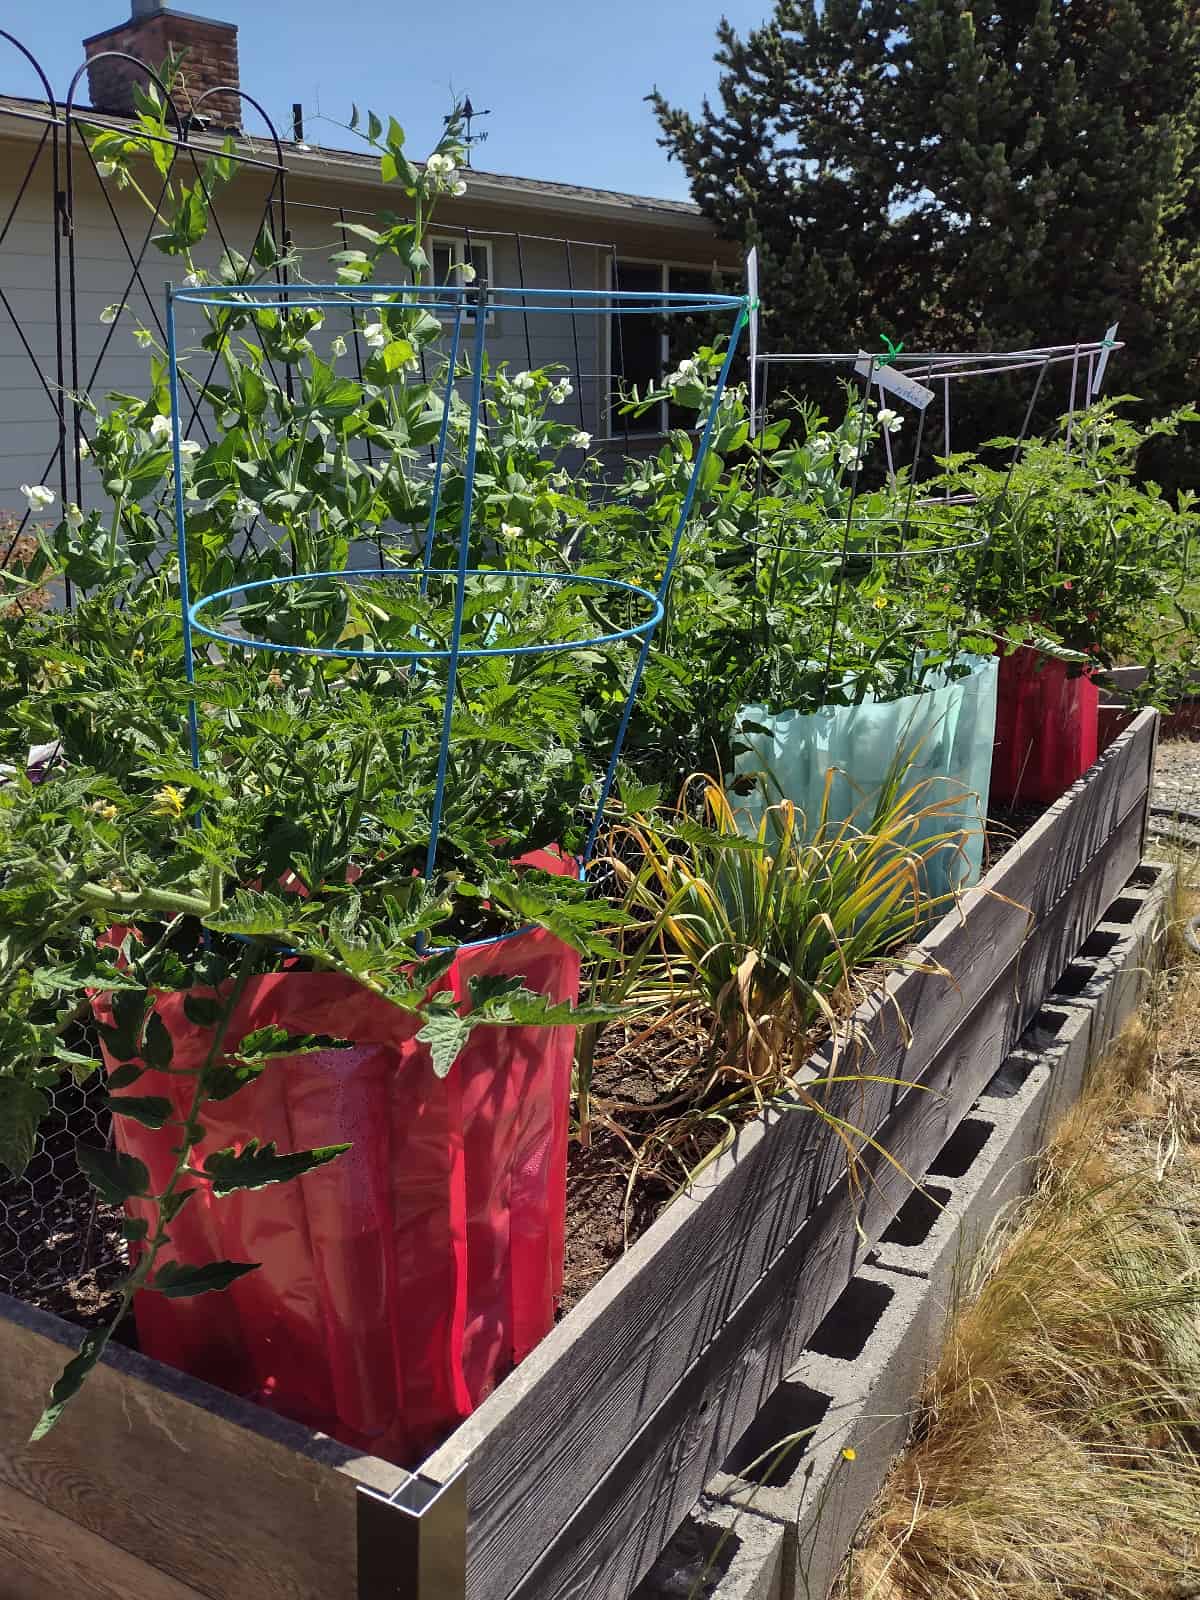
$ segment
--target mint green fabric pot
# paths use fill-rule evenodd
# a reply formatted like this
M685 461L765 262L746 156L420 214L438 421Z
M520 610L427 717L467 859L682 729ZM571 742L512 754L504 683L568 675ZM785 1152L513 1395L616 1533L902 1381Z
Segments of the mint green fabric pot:
M805 817L809 837L815 830L829 770L834 770L828 816L835 823L853 816L858 827L868 829L878 795L898 754L914 757L902 787L929 781L914 802L915 809L962 794L962 803L936 817L921 820L908 842L917 847L936 835L959 829L970 830L960 852L940 850L927 865L926 893L937 896L976 883L981 874L996 714L998 659L969 656L970 673L950 681L943 670L931 675L927 691L882 703L869 698L854 706L826 706L815 712L773 711L756 704L741 709L734 726L737 743L749 746L735 757L735 775L759 778L755 794L738 798L748 828L756 826L766 805L780 799L791 800Z

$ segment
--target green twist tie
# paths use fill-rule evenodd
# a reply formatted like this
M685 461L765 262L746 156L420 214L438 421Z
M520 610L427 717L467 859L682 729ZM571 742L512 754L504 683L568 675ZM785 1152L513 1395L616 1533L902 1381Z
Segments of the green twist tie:
M886 353L874 357L873 363L875 370L881 370L895 361L903 350L903 340L896 344L885 334L880 334L880 339L887 347Z

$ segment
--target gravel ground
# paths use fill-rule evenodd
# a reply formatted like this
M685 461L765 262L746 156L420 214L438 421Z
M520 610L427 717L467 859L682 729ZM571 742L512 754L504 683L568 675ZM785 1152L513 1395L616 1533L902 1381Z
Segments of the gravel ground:
M1161 743L1158 748L1154 792L1154 804L1200 811L1200 740L1175 740Z

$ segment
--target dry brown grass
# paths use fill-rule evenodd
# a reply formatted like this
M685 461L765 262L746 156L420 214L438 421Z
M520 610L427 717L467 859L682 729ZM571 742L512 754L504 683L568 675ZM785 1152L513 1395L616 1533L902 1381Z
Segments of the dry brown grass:
M927 1383L909 1451L897 1462L838 1590L841 1600L1180 1600L1200 1593L1200 966L1174 942L1171 968L1095 1074L1084 1097L1056 1131L1034 1195L1008 1234L967 1283L941 1360Z

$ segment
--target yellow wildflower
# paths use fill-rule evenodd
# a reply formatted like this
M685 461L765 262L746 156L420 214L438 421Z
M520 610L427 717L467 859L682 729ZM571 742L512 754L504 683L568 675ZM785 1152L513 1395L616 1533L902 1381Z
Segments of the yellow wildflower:
M880 594L873 602L875 609L881 610L886 608L888 604L887 598Z
M177 819L183 816L186 798L185 792L168 783L156 791L151 809L152 814Z
M845 1447L841 1452L843 1459L849 1462L854 1462L857 1458L857 1451L852 1447Z

